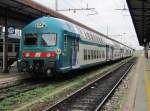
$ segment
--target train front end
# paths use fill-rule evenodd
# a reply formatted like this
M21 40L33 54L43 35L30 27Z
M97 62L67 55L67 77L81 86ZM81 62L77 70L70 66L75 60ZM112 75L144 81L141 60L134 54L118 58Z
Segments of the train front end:
M56 72L59 62L59 57L61 53L61 47L59 43L59 38L61 30L60 28L59 30L58 23L55 21L49 19L51 18L47 17L43 17L34 21L25 27L22 32L22 36L20 46L19 63L18 68L20 71L33 73L34 74L38 74L50 76L54 76L52 75Z

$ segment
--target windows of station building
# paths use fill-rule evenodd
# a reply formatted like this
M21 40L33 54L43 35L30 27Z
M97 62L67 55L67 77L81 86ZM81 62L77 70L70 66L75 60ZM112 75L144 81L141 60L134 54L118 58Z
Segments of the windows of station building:
M19 44L15 44L15 52L19 52Z
M8 52L13 52L13 45L12 44L8 44Z
M19 44L10 44L9 42L8 47L8 52L19 52ZM3 44L0 44L0 52L3 52Z

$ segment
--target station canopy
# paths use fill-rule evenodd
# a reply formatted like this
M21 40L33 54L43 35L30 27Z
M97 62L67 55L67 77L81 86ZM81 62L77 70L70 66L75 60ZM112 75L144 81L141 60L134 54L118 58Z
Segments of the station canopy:
M62 16L62 15L57 13L52 10L45 7L39 4L34 2L31 0L0 0L0 25L5 25L4 23L6 14L7 14L8 24L8 25L13 26L20 28L22 28L27 24L33 20L39 17L48 15L51 16L56 16L54 17Z
M128 5L129 9L133 22L138 38L139 42L141 46L145 46L147 42L148 44L150 41L150 0L126 0Z
M50 16L59 18L69 21L92 31L94 31L94 30L77 21L74 20L64 15L49 8L45 7L42 5L35 2L31 0L0 0L0 25L5 25L4 22L6 14L6 10L7 11L8 19L8 25L13 26L15 25L16 27L21 28L22 28L27 24L33 20L42 16Z

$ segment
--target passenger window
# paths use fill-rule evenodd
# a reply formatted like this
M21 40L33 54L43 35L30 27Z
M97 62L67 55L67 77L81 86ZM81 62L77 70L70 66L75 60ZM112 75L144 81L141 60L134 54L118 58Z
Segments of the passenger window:
M99 53L100 58L102 58L102 54L100 50Z
M0 61L0 67L2 67L2 61Z
M98 50L96 51L97 55L97 60L99 58L99 54Z
M103 50L102 54L102 58L105 58L105 55Z
M3 52L3 44L0 44L0 52Z
M88 50L88 60L90 60L90 50Z
M97 55L96 50L94 50L94 59L96 59Z
M92 51L91 49L91 59L94 59L93 49Z
M84 60L87 60L87 51L88 50L84 49Z

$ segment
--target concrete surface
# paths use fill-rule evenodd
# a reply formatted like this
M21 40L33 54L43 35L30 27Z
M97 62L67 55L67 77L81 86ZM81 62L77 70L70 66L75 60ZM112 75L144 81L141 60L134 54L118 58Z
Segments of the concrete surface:
M122 111L150 111L150 56L149 59L144 58L144 57L143 53L139 58L137 63L132 69L130 73L132 74L132 76L129 81L128 86L127 96L125 102L124 107L123 105Z

